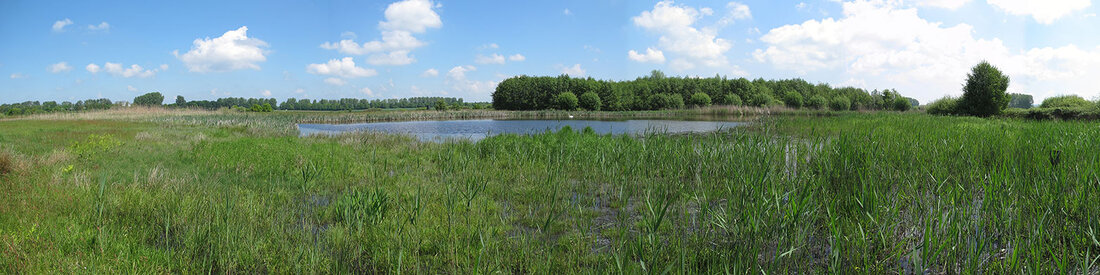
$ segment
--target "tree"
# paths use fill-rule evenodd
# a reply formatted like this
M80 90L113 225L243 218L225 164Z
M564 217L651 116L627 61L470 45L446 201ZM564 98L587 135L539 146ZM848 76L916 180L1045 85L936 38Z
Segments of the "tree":
M708 106L711 104L711 100L710 96L705 93L699 92L695 92L691 97L689 101L691 105L698 107Z
M831 110L838 111L844 111L849 110L850 106L850 102L848 98L844 96L836 96L830 101L829 106Z
M927 106L927 113L937 115L948 115L955 114L958 108L957 109L958 100L955 98L949 97L945 97L940 99L933 102Z
M579 97L579 106L587 110L598 111L602 108L602 102L598 94L594 92L590 91L583 94Z
M983 61L972 68L972 72L968 76L966 83L963 89L964 93L957 103L959 113L968 115L984 117L1001 114L1010 101L1009 95L1005 93L1010 81L1009 77L1005 75L997 68L987 62Z
M183 107L187 103L183 96L179 95L176 97L175 104L178 107Z
M819 95L814 95L807 100L806 105L811 108L816 109L822 109L827 106L826 105L827 101L823 96Z
M570 92L565 92L558 94L555 98L555 105L558 109L565 110L576 110L578 106L578 99L574 93Z
M141 106L159 106L163 104L164 96L158 92L152 92L139 96L134 99L134 104Z
M445 101L441 100L437 100L434 106L434 109L438 111L445 111L449 108L448 107Z
M1032 95L1022 94L1016 93L1012 93L1008 95L1010 96L1010 101L1008 105L1009 108L1020 108L1024 109L1033 108L1034 102Z

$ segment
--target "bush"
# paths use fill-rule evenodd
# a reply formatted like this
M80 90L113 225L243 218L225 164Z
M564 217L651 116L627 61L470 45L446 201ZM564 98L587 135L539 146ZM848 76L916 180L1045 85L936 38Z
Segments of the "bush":
M735 106L739 106L743 105L742 99L738 95L733 93L729 93L722 97L724 98L723 103L729 105Z
M262 105L254 104L246 111L253 112L273 112L273 107L268 103L266 103Z
M684 105L683 99L681 96L672 94L664 93L656 94L651 96L650 101L652 109L675 109L682 108Z
M788 107L797 109L803 107L803 98L801 94L797 92L793 91L788 91L784 97L784 102L786 105Z
M442 100L437 100L433 108L438 111L446 111L448 108L448 106L446 102Z
M912 106L910 100L907 99L902 97L897 97L893 103L893 109L904 112L904 111L908 111Z
M598 111L602 108L602 102L598 94L594 92L586 92L580 96L579 101L579 106L587 110Z
M811 97L810 98L806 103L807 107L808 107L815 109L822 109L826 106L827 100L822 96L820 95L816 95Z
M699 92L695 92L691 97L689 101L692 106L698 107L707 106L711 105L711 100L710 96L705 93Z
M564 92L557 95L554 100L556 108L562 110L576 110L578 106L578 99L574 93L570 92Z
M955 114L958 102L957 98L948 97L944 97L933 102L929 104L926 108L926 112L930 114L939 115L948 115Z
M842 111L849 110L851 106L848 98L844 96L835 96L829 104L830 109L837 111Z
M133 104L140 106L159 106L163 104L164 96L158 92L152 92L139 96L135 98Z
M968 74L968 78L964 87L964 94L957 102L956 107L956 111L961 114L984 117L1001 114L1008 104L1010 99L1009 95L1005 93L1010 81L1009 77L1005 75L997 68L984 61L972 68L972 72Z
M1044 100L1040 106L1040 108L1086 108L1094 106L1094 102L1090 102L1079 96L1073 95L1069 95L1065 96L1060 96L1048 98Z

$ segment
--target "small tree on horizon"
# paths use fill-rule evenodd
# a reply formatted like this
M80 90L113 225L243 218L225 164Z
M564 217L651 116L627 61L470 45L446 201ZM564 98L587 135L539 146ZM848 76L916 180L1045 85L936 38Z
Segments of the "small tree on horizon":
M1005 93L1010 81L1009 77L1003 74L999 69L985 61L983 61L972 68L965 85L963 89L964 93L962 97L958 100L957 106L959 113L973 116L986 117L1001 114L1010 101L1009 95Z
M186 106L186 101L182 95L179 95L176 97L175 104L178 107L183 107L185 104Z
M135 98L133 104L141 106L159 106L163 104L164 96L158 92L152 92L139 96Z

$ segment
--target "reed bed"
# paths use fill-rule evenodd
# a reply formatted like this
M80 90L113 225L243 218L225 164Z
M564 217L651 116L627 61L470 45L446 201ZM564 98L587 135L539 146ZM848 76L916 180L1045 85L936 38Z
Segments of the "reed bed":
M134 125L109 133L75 138L65 148L31 147L37 134L67 131L93 131L97 126L52 125L66 121L0 121L0 140L17 154L47 156L60 149L70 156L30 167L18 176L0 176L0 223L0 272L199 273L887 273L1095 273L1099 270L1100 182L1100 123L1043 122L927 116L922 114L842 114L826 117L774 115L751 127L706 134L670 135L654 133L639 137L597 135L580 128L527 136L499 135L477 142L422 143L409 136L362 133L308 137L256 134L246 128L287 122L252 115L205 113L135 119ZM338 119L352 119L359 114L323 114ZM236 122L210 123L220 116L233 116Z

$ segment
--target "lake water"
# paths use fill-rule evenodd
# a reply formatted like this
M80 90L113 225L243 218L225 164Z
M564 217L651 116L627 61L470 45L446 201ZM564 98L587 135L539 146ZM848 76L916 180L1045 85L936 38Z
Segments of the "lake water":
M590 126L597 134L625 134L636 135L648 133L696 133L709 132L741 126L744 122L660 120L633 120L613 121L591 120L448 120L444 121L414 121L343 124L298 124L301 136L316 134L339 133L357 131L369 131L412 135L424 141L440 141L452 139L464 139L477 141L493 135L508 133L517 134L534 134L548 131L556 131L566 126L578 131Z

